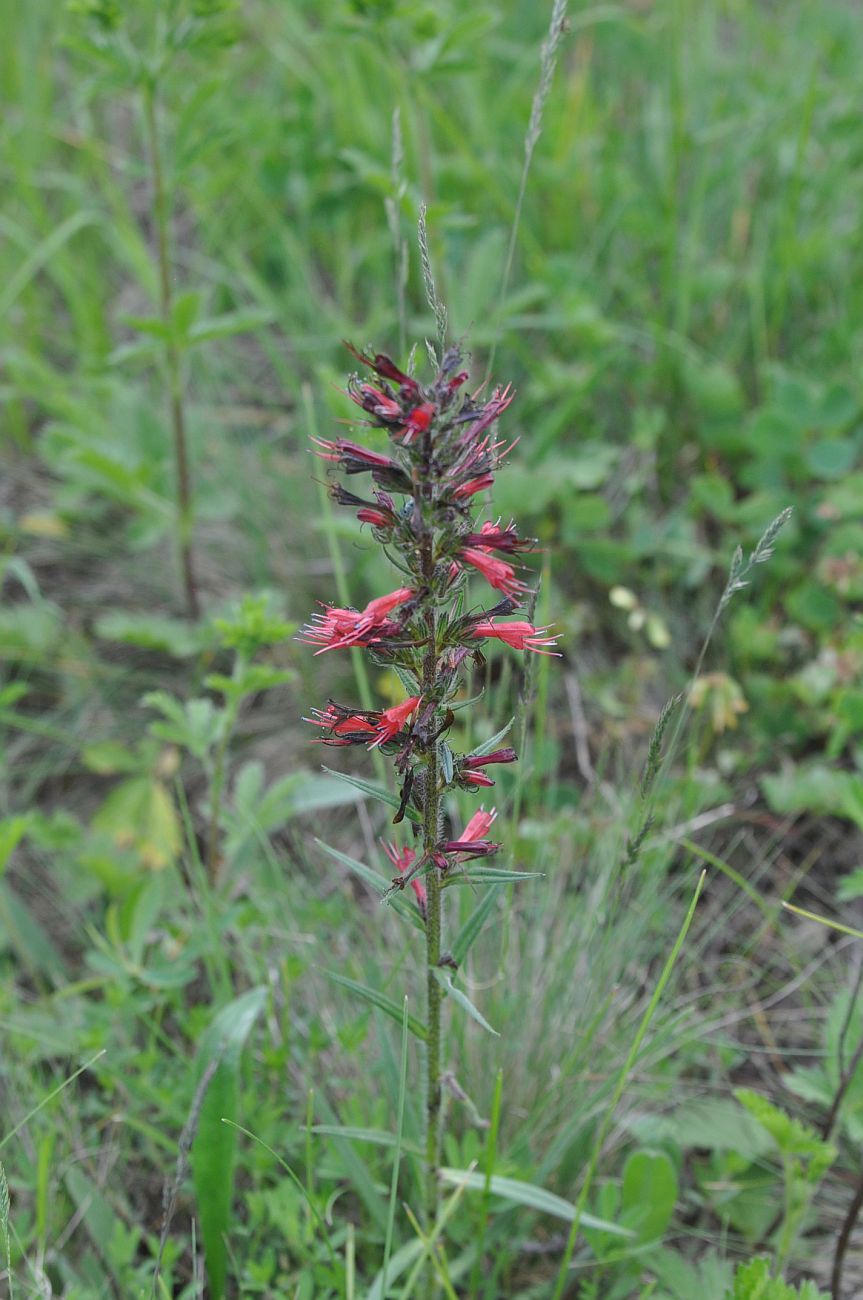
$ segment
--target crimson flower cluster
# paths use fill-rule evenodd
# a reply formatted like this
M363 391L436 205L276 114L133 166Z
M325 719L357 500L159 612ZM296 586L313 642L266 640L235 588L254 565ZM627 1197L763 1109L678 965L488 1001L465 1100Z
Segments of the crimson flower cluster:
M313 709L307 721L320 729L319 741L330 746L362 745L392 755L402 786L397 822L407 816L423 830L420 849L383 845L388 858L398 872L394 887L410 883L425 918L428 894L422 877L433 871L443 879L455 864L491 855L501 846L488 837L496 812L479 809L456 838L444 832L440 798L447 786L471 790L495 785L486 768L517 761L513 748L458 755L446 744L466 666L483 663L482 646L495 639L517 650L553 654L557 636L525 619L511 618L530 590L510 558L534 548L531 540L520 538L515 525L474 519L475 497L490 487L510 448L494 434L496 422L513 400L511 388L496 389L488 399L469 392L460 348L449 349L430 384L422 384L383 354L369 356L348 345L353 355L375 376L374 382L353 375L346 393L365 413L362 423L388 432L388 452L373 451L348 438L314 439L317 455L349 477L368 476L370 495L360 496L335 481L329 489L333 502L353 509L402 575L402 585L357 610L324 604L298 634L319 653L365 646L376 663L394 670L405 687L405 699L393 707L372 712L329 699L324 709ZM470 607L466 589L471 574L481 576L499 597L489 608Z

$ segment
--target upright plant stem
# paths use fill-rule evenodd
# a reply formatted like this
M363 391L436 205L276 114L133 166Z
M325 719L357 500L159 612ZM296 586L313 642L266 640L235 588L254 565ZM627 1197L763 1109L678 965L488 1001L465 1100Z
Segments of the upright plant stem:
M169 246L170 213L165 185L157 117L157 86L147 87L144 94L145 117L151 163L153 196L153 214L156 237L160 313L166 336L164 346L175 466L177 501L177 545L185 604L188 617L195 620L200 613L194 569L191 537L193 520L181 357L174 329Z
M437 1216L439 1194L438 1171L441 1136L442 1097L441 1090L441 1014L442 992L436 976L441 954L442 926L442 885L437 867L433 864L427 878L426 944L427 948L427 1006L426 1167L425 1226L430 1232ZM432 499L432 446L430 432L425 439L425 480L416 486L415 506L421 518L421 570L429 601L426 617L427 646L423 663L422 694L425 701L434 695L438 677L437 622L432 593L435 562L433 525L426 512L430 508ZM438 740L434 734L428 745L425 779L423 830L423 854L430 859L439 839L440 795L438 788ZM429 1296L435 1293L434 1269L428 1269Z

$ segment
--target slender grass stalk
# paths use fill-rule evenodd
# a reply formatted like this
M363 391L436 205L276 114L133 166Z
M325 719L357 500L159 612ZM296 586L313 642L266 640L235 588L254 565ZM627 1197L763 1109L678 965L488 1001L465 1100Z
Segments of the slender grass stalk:
M394 278L399 338L399 354L404 355L407 348L407 317L406 288L408 277L408 244L402 232L401 217L401 203L405 190L403 177L404 147L401 125L400 109L396 105L392 117L391 171L392 194L385 199L385 210L393 244Z
M406 995L403 1002L402 1033L396 1142L393 1164L383 1263L381 1273L381 1293L385 1298L387 1286L387 1275L392 1247L403 1136L407 1073L408 1039L408 999Z
M621 1070L610 1101L594 1142L587 1170L576 1206L576 1213L571 1226L560 1267L552 1300L561 1300L567 1280L567 1275L577 1239L582 1217L597 1169L602 1150L616 1109L627 1083L645 1036L677 960L691 925L706 877L706 870L702 870L685 918L639 1026L627 1057Z
M0 1236L2 1240L8 1283L9 1300L14 1300L10 1234L10 1197L8 1183L4 1167L0 1161Z
M15 1126L0 1139L0 1149L6 1146L8 1142L57 1096L63 1091L82 1074L89 1069L106 1054L106 1049L102 1049L93 1056L50 1092L18 1122Z
M276 1151L254 1132L224 1116L221 1122L231 1127L257 1143L275 1159L305 1200L321 1232L323 1241L337 1277L340 1272L339 1261L333 1248L328 1227L314 1203L302 1181L288 1163Z
M197 619L200 613L192 545L193 511L181 352L177 342L174 326L170 255L170 207L165 182L158 119L158 85L150 82L144 86L144 116L150 160L152 185L152 211L156 240L160 315L165 332L164 355L168 385L169 415L172 434L176 482L176 539L186 611L190 619Z
M497 309L496 326L487 368L486 381L490 378L493 370L504 305L509 284L529 173L535 148L541 132L543 114L552 84L560 40L564 30L568 0L554 0L547 36L542 46L540 60L540 78L533 100L528 127L524 142L524 157L517 199L509 239Z
M480 1226L470 1280L469 1290L472 1300L477 1296L480 1284L487 1232L490 1215L491 1185L495 1162L502 1104L503 1070L499 1069L496 1077L489 1130L487 1140L485 1162L485 1183L482 1196Z
M229 745L235 729L241 701L238 696L229 698L226 703L223 731L216 750L210 790L210 812L207 836L207 872L211 883L215 885L219 872L219 834L226 773L226 762ZM248 666L243 655L237 655L234 671L234 677L239 678Z
M427 1230L423 1228L409 1206L405 1206L408 1217L423 1246L422 1253L413 1268L402 1291L400 1300L409 1300L420 1278L427 1260L431 1261L445 1288L448 1283L435 1250L438 1239L442 1234L447 1222L457 1207L467 1186L467 1180L457 1186L450 1197L441 1208L433 1225ZM449 1293L451 1300L459 1300L452 1291L452 1287L449 1283ZM473 1161L466 1172L471 1173L476 1165Z

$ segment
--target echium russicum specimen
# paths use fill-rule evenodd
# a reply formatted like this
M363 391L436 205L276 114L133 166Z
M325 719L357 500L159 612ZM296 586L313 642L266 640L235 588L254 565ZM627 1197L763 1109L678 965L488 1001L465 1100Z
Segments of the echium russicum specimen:
M466 668L483 663L482 648L490 641L501 641L516 650L552 654L557 637L515 614L530 590L508 558L532 549L532 541L520 538L514 523L476 519L476 506L511 449L496 433L497 421L513 400L510 388L496 389L488 398L469 393L461 350L455 347L446 352L431 383L422 384L383 354L369 356L349 347L353 355L376 376L374 383L353 375L346 393L365 413L364 424L386 429L391 443L386 455L345 438L315 439L317 454L352 479L367 476L371 487L361 496L334 482L328 491L335 502L355 510L400 574L399 586L357 610L325 604L299 634L321 654L338 648L365 647L375 663L395 671L405 688L405 699L393 707L371 711L331 699L307 719L321 730L320 741L330 746L365 746L392 756L402 792L395 823L407 819L414 827L415 846L382 846L397 874L394 889L411 885L424 923L427 945L427 1217L435 1217L441 1120L441 984L438 977L442 952L442 895L448 880L468 862L495 854L501 846L490 837L496 813L479 808L462 829L445 829L442 800L449 787L472 791L495 784L487 769L517 761L513 748L459 755L446 743ZM464 589L471 574L482 576L499 598L473 607Z

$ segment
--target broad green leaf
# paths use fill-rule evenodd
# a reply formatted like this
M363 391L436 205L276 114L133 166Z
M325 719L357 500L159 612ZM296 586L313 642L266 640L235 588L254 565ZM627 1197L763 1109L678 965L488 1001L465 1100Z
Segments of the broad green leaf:
M93 818L92 828L109 836L118 848L131 850L136 853L142 865L151 870L160 870L172 864L178 857L182 842L180 823L172 798L165 786L158 778L148 775L125 780L111 792Z
M678 1181L674 1166L666 1153L641 1150L630 1155L624 1166L621 1197L622 1216L627 1225L635 1230L641 1242L656 1241L662 1238L672 1218L678 1195Z
M493 1175L490 1180L490 1191L505 1200L572 1223L576 1215L576 1205L540 1187L511 1178ZM481 1172L442 1168L439 1173L443 1181L454 1186L463 1184L470 1190L485 1190L487 1176ZM603 1231L621 1238L634 1239L637 1234L622 1226L583 1212L580 1216L580 1223L586 1227Z
M47 932L25 903L4 880L0 885L0 944L4 940L15 949L23 967L33 972L59 982L66 982L67 977L62 956Z
M402 1007L376 990L335 972L323 970L327 978L356 994L386 1014L398 1023L402 1023L403 1011ZM414 1017L408 1016L408 1026L411 1032L420 1040L425 1041L427 1034L426 1027Z
M453 982L450 976L445 972L439 969L433 969L433 974L436 980L445 991L469 1016L488 1032L494 1036L500 1036L498 1032L492 1028L472 1002Z
M214 1300L222 1300L226 1294L229 1255L226 1238L230 1230L236 1148L236 1130L229 1124L222 1123L223 1118L236 1123L237 1115L239 1066L242 1050L255 1021L265 1006L268 990L260 985L221 1009L201 1039L197 1055L199 1087L208 1071L212 1070L201 1105L191 1156L191 1165L199 1212L210 1296Z
M148 766L143 762L140 754L120 742L105 740L85 746L81 752L82 761L89 771L102 775L106 775L139 773Z

